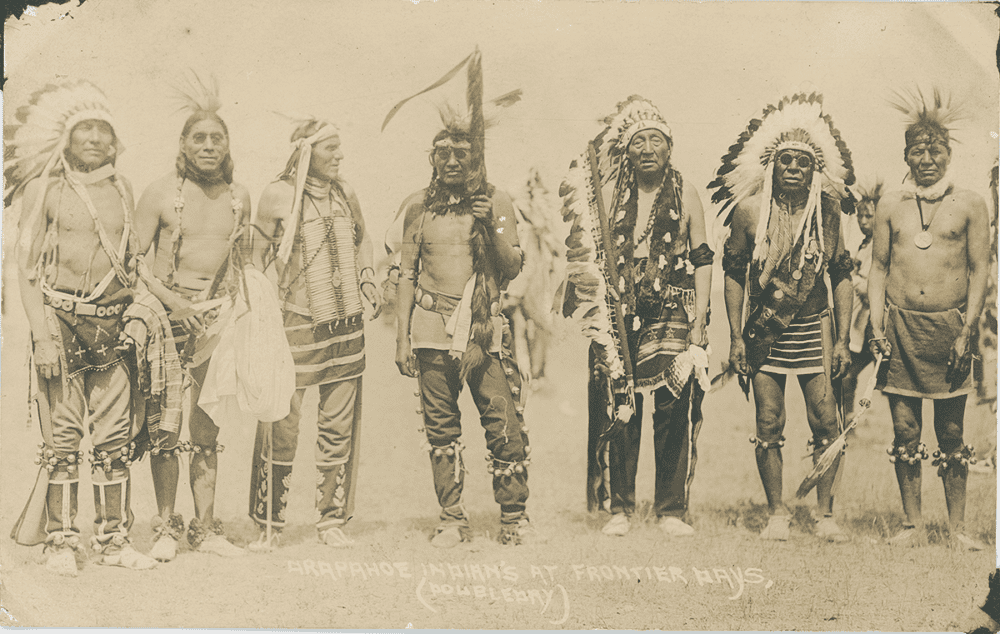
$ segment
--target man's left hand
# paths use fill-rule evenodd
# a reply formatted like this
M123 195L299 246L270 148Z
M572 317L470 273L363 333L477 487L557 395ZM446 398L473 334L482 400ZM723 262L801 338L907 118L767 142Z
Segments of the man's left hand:
M369 281L367 281L361 284L361 291L372 307L373 313L369 320L374 320L380 315L382 308L382 298L375 284Z
M963 330L956 339L951 349L946 374L946 380L950 382L955 381L963 381L970 370L972 357L969 347L969 333Z
M703 348L706 348L708 344L708 337L704 325L696 321L690 328L688 336L688 344L696 346Z
M851 354L847 344L838 342L834 345L831 363L831 369L832 379L838 379L845 375L851 366Z
M476 219L481 221L488 226L492 226L493 222L493 204L491 199L483 194L472 197L472 211L473 215Z

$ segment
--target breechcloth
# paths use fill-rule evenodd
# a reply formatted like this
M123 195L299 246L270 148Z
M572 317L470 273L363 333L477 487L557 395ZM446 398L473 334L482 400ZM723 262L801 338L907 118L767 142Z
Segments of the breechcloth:
M948 363L951 349L964 324L964 314L957 308L939 312L925 312L902 309L887 302L885 335L891 346L891 353L887 363L883 363L877 385L886 394L932 399L946 399L969 394L974 391L971 373L958 377L949 376Z
M470 373L467 380L474 401L480 414L480 422L485 430L487 448L497 463L520 463L526 458L527 435L516 411L515 399L498 355L489 354L489 361ZM460 361L444 350L420 348L414 351L419 365L421 398L426 435L431 446L441 448L458 443L462 433L458 399L463 387L459 374ZM451 456L445 455L437 456L431 451L431 461L435 487L440 506L442 526L451 525L468 528L468 519L461 501L465 470L458 450ZM516 523L525 516L525 505L529 494L527 468L519 472L493 478L494 498L501 505L502 523Z
M657 517L668 516L683 517L688 509L690 488L697 460L696 444L702 421L701 406L704 393L692 376L676 398L666 385L653 390L653 438L656 469L655 481L654 508ZM592 376L588 384L590 423L588 450L588 507L591 511L603 508L613 513L633 514L636 506L635 485L640 449L643 404L650 396L637 392L634 414L627 424L607 438L600 439L608 409L608 391L604 380L595 381ZM592 345L589 365L593 367L595 352Z
M320 516L317 527L320 531L345 524L353 513L355 487L358 461L359 431L362 409L362 377L319 385L318 435L315 450L315 461L318 472L316 500ZM280 421L272 423L273 452L271 462L273 466L272 489L272 526L280 528L286 525L285 513L293 463L297 447L302 402L307 388L300 388L293 394L289 415ZM266 525L268 493L267 423L258 423L253 459L250 498L250 517L261 526Z
M832 342L828 341L821 321L829 318L829 310L818 314L794 319L772 346L769 355L759 370L765 372L790 375L824 373L825 356L830 353Z
M197 405L207 373L211 357L210 351L204 361L196 366L189 365L184 368L191 379L190 390L190 409L187 417L191 442L194 446L215 450L219 429L209 415ZM202 356L202 352L207 348L213 351L218 342L218 337L201 337L191 346L188 341L193 335L186 330L181 322L171 320L175 344L179 353L186 349L195 350L197 356ZM174 449L179 441L181 429L175 434L166 435L158 443L159 449ZM175 286L171 290L194 302L200 292ZM214 323L219 318L219 309L213 309L203 314L203 321L206 328Z

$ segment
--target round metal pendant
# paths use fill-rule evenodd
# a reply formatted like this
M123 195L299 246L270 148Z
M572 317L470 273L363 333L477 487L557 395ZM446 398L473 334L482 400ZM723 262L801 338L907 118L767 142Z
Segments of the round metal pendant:
M793 271L791 275L793 279L797 281L801 279L802 277L802 271L797 269Z
M932 236L928 231L923 231L914 236L914 243L918 248L923 249L927 249L932 244L933 240Z

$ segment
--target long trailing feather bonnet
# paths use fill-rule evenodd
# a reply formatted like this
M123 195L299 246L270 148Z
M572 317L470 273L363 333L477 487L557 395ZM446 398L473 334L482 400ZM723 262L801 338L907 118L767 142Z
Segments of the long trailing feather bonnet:
M759 117L752 119L725 156L708 189L716 189L711 202L720 205L718 215L726 228L730 225L735 207L741 202L760 193L760 211L752 258L757 264L767 259L769 245L768 230L771 212L772 187L775 160L782 151L792 149L808 153L816 161L805 214L792 240L793 244L800 236L815 234L823 251L823 236L821 216L821 197L824 192L839 200L845 213L854 213L854 196L847 187L855 183L851 154L829 115L823 112L821 94L799 93L783 98L775 105L768 105Z
M603 119L605 127L591 142L596 152L600 183L594 183L587 150L573 161L558 194L563 198L563 221L578 223L580 246L567 252L567 280L573 284L575 303L566 302L563 309L581 324L583 334L601 347L614 391L621 396L614 417L621 421L628 421L633 414L632 386L627 384L622 351L626 349L615 326L615 306L607 299L614 293L621 292L609 288L607 260L597 208L596 190L611 183L615 185L611 201L606 201L608 219L612 223L631 195L631 185L634 181L634 170L627 158L627 150L632 137L640 131L651 129L659 130L670 142L672 138L671 130L655 106L639 95L633 95L616 106L616 111Z
M412 99L442 86L455 76L464 66L467 70L466 102L464 107L447 104L438 107L444 129L435 136L435 146L452 145L468 147L472 161L466 178L464 195L457 201L439 185L436 170L426 193L424 205L430 210L437 212L471 208L471 197L478 195L492 196L494 189L487 181L485 161L485 130L495 120L498 110L520 101L521 90L515 90L483 104L483 79L481 54L477 46L472 53L438 80L423 90L399 102L390 111L382 124L382 131L403 105ZM491 306L499 297L492 297L491 284L495 287L498 278L497 267L487 248L487 227L477 219L473 224L471 243L473 258L473 273L476 278L471 302L472 316L469 339L461 358L460 374L463 381L472 370L480 367L487 361L494 334L494 328L491 318ZM487 112L487 106L492 108L493 112Z

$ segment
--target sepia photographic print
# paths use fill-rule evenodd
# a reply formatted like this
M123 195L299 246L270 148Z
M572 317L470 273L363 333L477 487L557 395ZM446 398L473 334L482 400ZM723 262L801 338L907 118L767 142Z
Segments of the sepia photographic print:
M998 17L995 3L376 0L372 2L77 0L17 10L4 21L4 182L0 420L0 624L7 627L354 629L993 631L1000 629L1000 575L996 565Z

